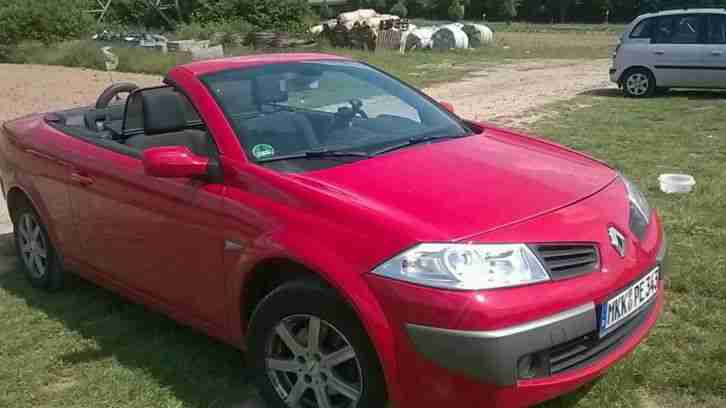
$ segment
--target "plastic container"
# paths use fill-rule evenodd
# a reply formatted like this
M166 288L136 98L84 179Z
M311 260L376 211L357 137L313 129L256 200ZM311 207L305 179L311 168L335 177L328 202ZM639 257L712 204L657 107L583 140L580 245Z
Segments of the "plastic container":
M696 183L695 179L691 176L686 174L661 174L658 179L660 183L661 190L666 193L687 193L691 192Z

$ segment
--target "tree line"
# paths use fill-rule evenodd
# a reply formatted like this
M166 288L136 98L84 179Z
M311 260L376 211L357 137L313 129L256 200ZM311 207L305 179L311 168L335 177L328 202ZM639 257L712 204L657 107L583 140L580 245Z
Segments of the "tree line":
M641 13L675 8L726 7L726 0L350 0L343 5L334 7L323 2L311 7L310 0L175 0L168 2L173 7L160 11L151 6L153 0L113 0L104 22L121 26L142 27L164 31L174 31L180 26L200 25L205 29L232 29L238 31L270 30L303 32L321 17L333 17L337 12L363 8L372 8L383 13L393 13L403 16L439 20L484 19L492 21L511 20L552 23L579 23L628 22ZM34 40L50 43L70 38L76 38L104 28L93 23L96 16L87 11L98 7L97 0L0 0L0 47L14 44L24 40Z
M352 8L364 7L384 11L404 11L408 17L425 18L439 20L457 20L462 19L479 20L484 19L496 21L511 20L534 22L559 23L597 23L612 22L623 23L631 21L640 14L668 9L691 8L726 7L726 0L351 0L345 7Z

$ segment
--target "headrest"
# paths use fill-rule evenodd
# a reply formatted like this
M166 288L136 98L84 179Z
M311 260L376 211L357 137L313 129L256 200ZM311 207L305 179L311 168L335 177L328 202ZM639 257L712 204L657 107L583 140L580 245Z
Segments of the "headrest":
M254 83L254 95L257 105L285 102L288 100L287 80L284 77L275 75L267 75L255 78Z
M170 88L162 88L164 89L146 91L142 93L142 97L144 124L144 131L146 135L172 132L187 128L187 121L183 104L178 94Z

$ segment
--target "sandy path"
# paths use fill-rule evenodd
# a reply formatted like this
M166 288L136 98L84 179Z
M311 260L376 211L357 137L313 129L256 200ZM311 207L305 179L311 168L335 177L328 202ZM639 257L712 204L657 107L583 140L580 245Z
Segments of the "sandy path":
M568 99L583 91L613 86L609 81L607 75L610 60L582 61L550 60L546 61L531 61L491 67L471 73L467 80L438 85L424 90L436 99L448 101L454 104L458 113L464 118L494 120L504 124L519 123L527 113L548 103ZM0 122L33 112L54 110L90 104L109 83L109 75L105 72L83 69L49 66L0 64ZM160 77L149 75L114 73L115 81L130 81L142 85L160 84Z
M31 113L36 112L45 112L92 104L99 95L111 82L108 73L99 71L83 69L52 66L28 65L0 64L0 122ZM160 84L160 77L147 75L114 73L114 81L130 81L142 85L153 85Z
M523 126L537 118L532 112L545 104L569 99L584 91L616 86L608 81L609 59L591 61L573 61L565 60L531 61L506 65L494 66L478 72L473 72L467 80L439 85L425 90L427 93L438 100L448 101L454 104L457 113L464 118L493 121L510 126Z

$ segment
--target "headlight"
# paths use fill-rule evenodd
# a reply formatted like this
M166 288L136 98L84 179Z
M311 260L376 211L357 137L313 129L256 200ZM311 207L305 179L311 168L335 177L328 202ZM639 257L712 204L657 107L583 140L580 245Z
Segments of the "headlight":
M629 222L631 230L641 239L644 235L646 229L650 222L651 214L651 208L645 196L637 186L621 174L620 176L626 186L628 197L630 204L630 218Z
M508 287L546 281L551 279L537 258L525 244L449 244L427 243L421 244L398 255L375 268L372 272L378 275L422 285L449 289L474 290Z

